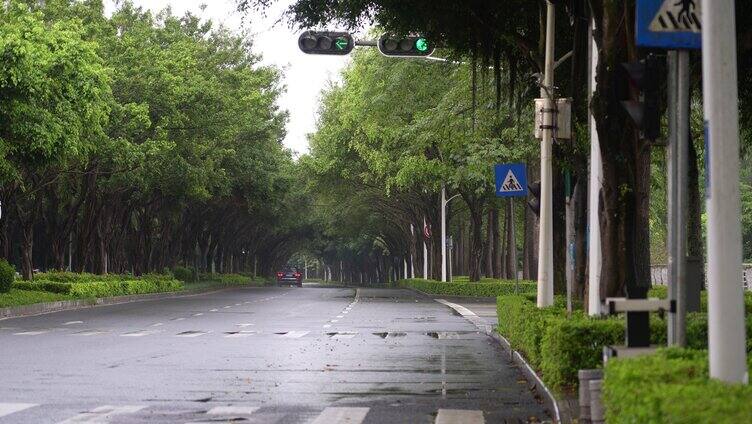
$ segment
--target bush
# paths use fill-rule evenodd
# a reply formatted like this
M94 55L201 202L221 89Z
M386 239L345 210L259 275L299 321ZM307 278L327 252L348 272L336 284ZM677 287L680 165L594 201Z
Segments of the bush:
M49 281L36 280L32 281L20 281L13 284L13 288L15 289L27 291L41 291L60 294L69 294L73 283L64 283Z
M429 294L455 296L495 297L505 295L509 295L517 293L526 293L535 292L537 287L536 283L528 281L522 281L516 282L512 280L473 283L465 282L455 282L451 283L432 280L417 279L398 280L398 286L412 288Z
M8 261L4 259L0 259L0 293L8 293L10 290L15 278L15 269Z
M668 288L665 286L655 286L649 290L649 297L655 297L663 299L667 298L668 294ZM744 291L744 300L746 313L748 314L752 313L752 292L748 291ZM705 289L701 293L701 301L700 308L701 312L707 312L708 308L708 293Z
M173 268L172 273L177 280L185 282L195 281L195 275L193 269L181 266L177 266Z
M497 312L499 321L498 332L504 336L509 341L513 348L522 352L533 367L538 368L541 362L540 342L550 319L564 316L565 311L556 307L540 309L525 296L498 296L497 303Z
M752 387L745 385L730 385L708 379L708 360L706 351L674 349L661 349L658 354L627 359L614 359L609 361L605 370L603 396L607 422L612 423L735 423L748 422L752 414Z
M95 298L142 294L172 292L183 290L183 283L174 279L172 280L161 279L159 280L127 280L121 281L99 282L72 284L70 294L78 298Z

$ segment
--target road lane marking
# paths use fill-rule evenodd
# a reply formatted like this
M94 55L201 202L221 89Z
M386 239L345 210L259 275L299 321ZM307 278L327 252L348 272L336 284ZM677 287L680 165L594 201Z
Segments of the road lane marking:
M321 414L310 424L359 424L363 422L370 409L366 407L328 407L321 412Z
M359 333L353 332L338 332L334 333L328 333L329 336L333 339L348 339L353 338Z
M327 324L323 325L323 328L330 328L331 326L330 324Z
M335 319L334 319L329 321L332 323L336 323L339 321Z
M145 406L133 405L117 407L108 405L99 407L89 412L82 413L76 416L61 422L57 424L93 423L100 424L106 424L110 422L113 417L120 415L126 415L135 413L145 408Z
M165 325L162 323L156 323L150 326L153 327L157 327Z
M339 315L335 317L338 318L340 319L345 317L343 315Z
M240 303L236 303L235 306L242 306L242 304Z
M92 330L86 330L88 331L83 331L72 334L74 336L85 337L99 335L108 333L106 331Z
M156 330L139 330L141 331L136 331L123 334L121 334L121 337L141 337L149 335L156 334L160 333L162 331Z
M210 409L207 413L207 415L241 416L247 416L251 415L261 408L257 407L253 407L231 406L221 406Z
M68 325L82 324L85 322L81 321L70 321L63 324L63 325L67 326Z
M210 312L218 312L218 309L214 308L216 309L211 309Z
M249 337L260 333L257 331L246 331L244 330L242 331L225 332L224 338L242 338Z
M186 319L185 317L181 317L179 318L174 318L170 320L172 321L182 321Z
M233 307L230 305L226 306L222 309L228 309Z
M299 338L309 334L309 331L291 331L281 335L281 337L286 338Z
M16 403L0 403L0 417L2 417L16 413L39 405L36 404Z
M186 331L176 334L176 337L181 337L192 338L200 336L211 333L208 331Z
M239 323L235 325L242 328L252 326L256 325L252 323Z
M23 332L13 333L13 335L20 336L34 336L49 333L49 330L45 330L43 331L27 331Z
M202 313L197 313L192 316L196 317L201 316L205 314Z
M485 422L483 412L479 410L466 410L444 409L439 409L435 424L484 424Z

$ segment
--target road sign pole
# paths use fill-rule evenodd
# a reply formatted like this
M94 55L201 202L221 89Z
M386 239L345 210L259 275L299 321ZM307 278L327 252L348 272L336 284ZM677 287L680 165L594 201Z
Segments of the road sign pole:
M599 138L594 117L590 111L589 118L591 150L590 149L589 204L588 261L589 265L588 278L588 315L593 316L600 315L601 311L600 282L601 266L600 217L599 210L600 205L599 201L602 184L602 161L599 143ZM596 90L596 79L598 59L598 49L592 34L595 28L594 22L589 35L590 47L590 98Z
M678 63L678 55L676 49L667 53L668 72L667 79L668 90L667 97L668 127L669 131L668 138L668 144L666 152L667 172L667 217L668 221L667 232L667 268L668 276L667 287L669 300L675 301L677 297L676 292L677 285L675 284L677 277L676 267L677 259L676 243L677 223L678 219L677 208L677 153L678 140L677 133L677 87L678 77L677 73ZM668 345L676 345L676 312L668 313L667 327Z
M677 180L676 204L677 214L676 237L676 296L677 304L675 328L676 342L678 346L686 346L686 305L687 289L686 278L687 262L686 258L687 242L688 170L689 126L690 112L689 108L690 80L689 52L685 50L680 50L677 55L677 138L677 164L676 168Z
M707 232L708 278L709 359L710 377L729 382L748 382L748 373L746 360L745 317L742 282L738 279L742 269L741 246L739 154L738 91L735 12L735 0L703 0L703 79L706 144L706 160L708 164L706 187L708 221Z
M542 97L546 99L543 116L544 125L541 143L541 197L538 265L537 306L541 308L553 305L553 226L552 220L553 216L552 199L552 149L554 118L554 58L555 6L548 0L547 5L547 14L545 72L542 93Z

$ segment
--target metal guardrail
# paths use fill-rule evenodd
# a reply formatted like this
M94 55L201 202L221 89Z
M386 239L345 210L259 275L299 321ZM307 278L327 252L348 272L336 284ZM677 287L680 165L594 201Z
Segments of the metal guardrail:
M668 279L668 269L666 264L656 264L651 266L651 276L653 284L658 285L667 285ZM743 264L743 268L741 278L741 282L745 290L752 291L752 264Z

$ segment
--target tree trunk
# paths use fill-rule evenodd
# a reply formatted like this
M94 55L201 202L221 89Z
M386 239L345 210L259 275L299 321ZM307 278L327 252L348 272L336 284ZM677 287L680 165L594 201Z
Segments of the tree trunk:
M585 291L587 274L587 212L587 188L588 178L578 177L574 189L573 197L575 212L575 269L573 285L573 290L575 298L583 300L585 295Z
M704 245L702 229L702 201L700 193L699 169L697 149L690 130L688 154L688 192L687 207L688 211L687 222L687 255L690 257L698 258L700 264L704 264ZM700 266L699 270L702 275L700 279L704 286L705 278L705 266Z
M29 281L33 280L33 252L34 230L33 222L31 221L24 223L22 230L22 240L21 244L22 260L22 280Z
M490 207L487 213L486 239L485 248L485 259L484 263L485 267L485 277L493 277L494 248L495 248L494 244L495 240L494 235L494 218L493 207Z
M482 206L475 204L470 207L471 225L470 255L469 262L469 278L471 282L475 282L480 281L481 267L481 261L483 253L483 215Z
M492 219L494 224L493 239L494 250L493 261L493 277L497 279L503 278L503 260L504 254L503 244L501 236L501 231L499 211L499 207L494 207L492 211Z

